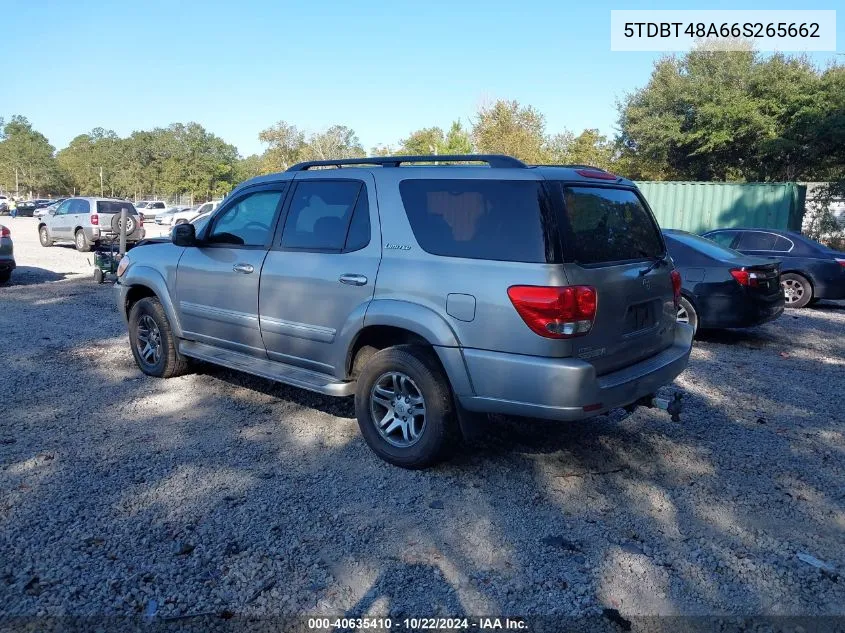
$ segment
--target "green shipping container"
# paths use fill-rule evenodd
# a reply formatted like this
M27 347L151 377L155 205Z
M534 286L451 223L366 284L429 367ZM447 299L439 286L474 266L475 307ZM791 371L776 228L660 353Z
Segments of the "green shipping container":
M782 229L801 231L807 187L796 183L732 183L710 182L668 182L650 181L636 183L651 207L661 227L686 230L695 233L701 233L712 229L733 227Z

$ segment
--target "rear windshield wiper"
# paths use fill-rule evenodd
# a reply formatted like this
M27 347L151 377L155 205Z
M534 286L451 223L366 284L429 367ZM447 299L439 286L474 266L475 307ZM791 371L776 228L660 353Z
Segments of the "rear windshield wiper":
M646 268L639 271L639 276L644 276L646 275L660 266L667 264L666 255L665 253L663 256L658 256L650 255L644 251L640 250L640 254L645 257L651 260L651 264Z

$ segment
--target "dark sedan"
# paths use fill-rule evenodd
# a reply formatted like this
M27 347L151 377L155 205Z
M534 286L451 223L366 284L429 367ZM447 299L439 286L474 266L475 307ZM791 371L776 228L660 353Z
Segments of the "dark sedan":
M782 314L784 307L784 295L779 283L779 263L768 259L746 255L722 246L710 240L684 231L674 230L663 230L668 251L682 277L682 293L678 313L678 321L691 324L696 330L700 328L733 328L754 326L777 318Z
M781 283L784 289L787 308L801 308L820 299L845 299L845 253L833 250L796 232L767 229L719 229L703 234L720 244L751 255L781 260Z
M10 230L6 227L0 224L0 285L8 282L16 265L14 254L13 244Z

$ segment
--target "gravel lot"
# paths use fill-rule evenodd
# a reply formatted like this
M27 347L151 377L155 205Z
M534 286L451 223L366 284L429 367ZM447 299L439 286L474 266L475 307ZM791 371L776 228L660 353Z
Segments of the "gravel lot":
M201 366L198 373L166 381L144 377L133 362L111 285L94 285L86 255L67 247L40 248L32 218L1 218L12 231L19 268L0 292L0 578L0 616L69 615L148 615L156 619L200 613L255 616L276 614L598 616L608 620L643 615L845 615L845 418L840 407L845 388L845 303L826 303L747 331L705 334L697 341L689 369L666 392L684 390L687 408L680 425L661 412L641 410L624 419L621 413L571 425L495 418L488 438L462 450L452 462L425 472L407 472L380 462L360 439L351 401L331 399L220 368ZM798 558L807 553L833 567L825 571Z

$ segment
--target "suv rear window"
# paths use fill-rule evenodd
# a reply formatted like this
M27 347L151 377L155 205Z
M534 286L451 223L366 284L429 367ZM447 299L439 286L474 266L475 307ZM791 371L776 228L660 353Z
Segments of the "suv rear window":
M127 209L129 214L133 215L137 215L137 211L131 202L111 201L97 201L96 203L97 213L104 214L119 214L123 208Z
M567 235L564 240L564 250L567 259L584 265L637 260L663 256L665 252L662 239L657 225L634 191L628 189L576 186L568 186L557 183L562 188L564 217Z
M399 189L416 240L425 251L436 255L478 259L539 263L559 261L559 242L556 238L556 223L551 212L546 192L541 182L533 181L462 179L410 179L401 181Z

